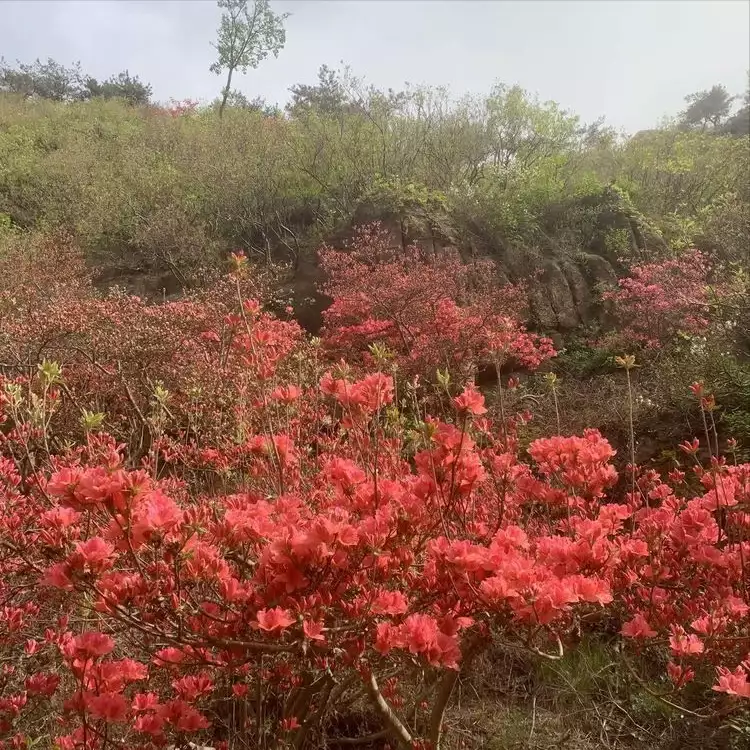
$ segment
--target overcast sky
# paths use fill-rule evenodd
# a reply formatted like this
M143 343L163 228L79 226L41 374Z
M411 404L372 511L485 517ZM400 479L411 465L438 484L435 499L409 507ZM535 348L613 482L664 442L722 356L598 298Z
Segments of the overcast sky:
M588 122L604 114L609 124L631 131L657 124L660 118L680 110L685 94L723 82L733 94L745 91L750 63L750 2L746 0L611 0L567 1L381 0L275 0L273 9L293 13L287 22L287 43L277 59L266 60L259 69L235 78L236 87L251 98L258 95L283 105L289 86L297 82L314 82L320 64L336 67L343 61L351 66L354 73L379 86L397 88L405 82L447 85L453 94L486 92L495 80L518 84L581 115ZM220 13L212 0L0 0L0 54L10 61L50 57L67 64L79 59L85 71L101 79L126 68L151 83L157 100L192 98L208 102L218 94L223 81L207 71L216 54L211 46Z

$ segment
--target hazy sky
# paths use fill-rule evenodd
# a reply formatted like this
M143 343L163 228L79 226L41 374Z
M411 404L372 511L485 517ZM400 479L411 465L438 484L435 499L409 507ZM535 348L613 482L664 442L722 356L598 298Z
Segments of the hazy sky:
M251 97L260 95L272 102L285 103L289 86L297 82L314 82L319 65L338 66L342 60L351 66L354 73L381 87L397 87L408 82L447 85L453 94L485 92L495 80L518 84L579 114L588 122L604 114L609 124L631 131L656 124L660 118L680 110L685 94L722 82L734 93L745 92L750 61L750 2L746 0L590 0L586 1L362 0L275 0L273 9L293 13L287 22L287 44L277 59L269 59L257 70L236 78L236 87ZM79 59L85 71L102 78L126 68L152 84L158 100L191 98L207 101L216 97L224 81L207 71L216 54L211 46L220 13L213 0L0 0L0 54L10 61L51 57L66 64Z

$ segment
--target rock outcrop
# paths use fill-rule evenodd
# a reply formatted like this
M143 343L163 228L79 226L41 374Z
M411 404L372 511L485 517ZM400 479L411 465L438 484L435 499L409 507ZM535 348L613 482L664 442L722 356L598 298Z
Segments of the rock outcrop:
M497 236L472 223L462 221L444 209L414 205L399 211L379 206L372 201L362 203L349 223L329 239L328 244L335 247L344 247L353 234L354 227L378 221L387 233L394 249L415 245L430 253L439 253L448 248L456 248L465 259L480 257L493 259L502 278L512 282L524 281L528 284L532 327L541 331L567 333L583 325L605 320L606 314L599 301L601 288L615 285L624 271L621 257L638 258L647 252L657 253L665 248L664 241L645 227L642 221L614 195L606 191L600 196L591 196L550 207L538 234L525 241ZM316 332L322 323L322 312L329 302L316 291L322 277L313 253L307 258L301 261L289 288L299 320L309 330Z
M333 247L344 247L353 235L355 227L378 221L395 249L416 245L428 254L439 254L449 248L456 249L465 259L488 258L493 260L501 279L511 283L525 282L529 290L530 326L541 332L565 334L587 323L606 322L606 313L599 301L601 288L614 285L625 270L621 257L637 260L657 255L665 249L664 241L613 191L548 206L544 214L527 234L506 236L482 226L473 217L457 216L440 203L425 205L416 202L401 204L398 208L369 199L360 204L349 221L328 237L326 243ZM324 277L317 260L317 243L310 240L306 251L296 253L293 271L277 291L279 299L291 302L300 325L312 333L317 333L323 324L323 312L331 301L319 291ZM180 297L184 287L172 271L150 267L126 268L105 266L99 275L98 285L105 288L115 284L131 292L155 301ZM313 227L314 217L301 217L300 238Z

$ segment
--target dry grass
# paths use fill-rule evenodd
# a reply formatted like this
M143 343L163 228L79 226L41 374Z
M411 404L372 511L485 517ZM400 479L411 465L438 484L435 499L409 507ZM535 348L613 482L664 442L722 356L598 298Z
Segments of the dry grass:
M443 750L611 750L735 750L747 750L750 746L750 714L730 722L720 719L700 721L662 704L633 682L614 652L606 645L594 641L583 643L560 662L539 664L521 655L495 650L485 657L470 680L463 681L447 714L449 729Z

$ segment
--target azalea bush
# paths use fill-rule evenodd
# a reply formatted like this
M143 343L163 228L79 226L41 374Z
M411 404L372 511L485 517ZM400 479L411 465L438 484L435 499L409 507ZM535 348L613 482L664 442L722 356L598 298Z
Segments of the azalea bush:
M251 408L252 392L247 392L239 400L237 387L248 361L252 359L255 339L268 344L263 356L267 367L276 366L294 350L304 353L299 325L262 313L247 295L263 293L269 285L262 271L224 278L202 291L176 301L154 305L115 288L105 295L97 292L78 248L68 235L44 237L32 248L9 248L0 258L3 280L0 284L0 366L8 372L33 373L41 362L50 361L66 372L62 388L67 396L42 418L52 440L82 439L87 425L103 428L125 444L133 457L141 457L166 434L181 442L234 440L242 429L241 410ZM242 316L254 316L253 332L247 333Z
M390 355L398 369L405 374L434 377L437 368L466 379L483 366L509 366L533 371L555 354L551 340L526 331L521 321L526 297L523 287L500 283L493 263L487 260L464 263L454 251L430 255L417 247L393 249L387 232L376 223L358 229L349 247L343 250L323 248L320 253L321 265L328 278L322 290L334 301L324 313L324 344L329 351L350 361L371 364L379 353Z
M619 326L615 336L647 348L659 348L673 342L679 334L694 336L704 335L718 318L716 305L729 294L729 285L725 282L711 284L709 259L697 250L689 250L672 259L635 266L630 270L630 275L619 280L617 289L605 292L602 298L612 304Z
M395 747L438 750L450 726L445 713L459 681L483 652L499 644L544 660L558 660L585 635L621 641L623 666L660 701L705 718L732 714L750 695L749 573L750 465L735 463L731 446L721 445L711 418L716 403L700 383L693 387L705 420L705 435L681 446L682 466L666 476L620 463L610 443L593 428L578 436L550 435L524 445L523 432L529 413L508 414L469 383L442 380L442 401L361 357L355 369L326 358L326 348L304 340L296 326L273 318L245 294L251 268L237 255L223 295L182 303L190 309L140 306L137 300L84 295L83 325L56 335L54 353L87 352L62 364L28 350L0 381L0 651L4 663L0 695L0 735L5 747L57 746L60 750L169 747L311 748L351 738L337 721L349 711L367 712L375 726L373 740ZM102 405L133 417L132 430L151 436L143 444L125 429ZM126 312L101 340L87 314L102 320ZM8 337L6 350L18 353L26 341ZM22 325L31 310L7 316Z

